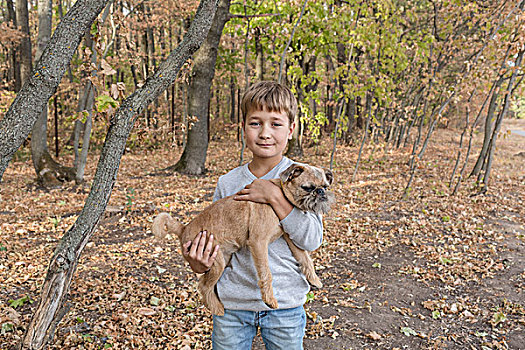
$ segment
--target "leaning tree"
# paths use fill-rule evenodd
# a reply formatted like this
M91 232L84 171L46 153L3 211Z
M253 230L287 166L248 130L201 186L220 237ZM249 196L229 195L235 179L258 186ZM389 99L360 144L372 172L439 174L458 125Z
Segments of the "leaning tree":
M144 85L123 101L120 107L111 118L106 137L90 192L87 198L83 209L73 226L66 232L59 242L51 260L41 292L41 298L20 345L22 349L41 349L51 341L56 327L68 309L66 302L71 281L83 249L92 235L108 203L128 137L139 114L167 88L174 83L181 67L199 47L207 35L217 8L217 0L201 0L194 19L182 42L147 80ZM0 179L14 153L26 138L42 109L54 92L83 34L104 7L108 0L79 0L60 23L27 82L15 99L8 112L0 122Z

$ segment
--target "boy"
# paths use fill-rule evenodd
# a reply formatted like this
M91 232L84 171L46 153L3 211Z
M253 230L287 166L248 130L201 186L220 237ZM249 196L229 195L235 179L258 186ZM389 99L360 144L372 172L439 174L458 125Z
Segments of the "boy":
M280 188L269 181L294 162L282 155L295 128L294 119L297 109L297 101L289 89L277 83L265 81L254 84L244 94L241 106L243 117L242 125L247 148L252 152L253 158L249 163L234 169L219 178L213 201L235 194L234 199L265 203L271 205L283 228L298 247L312 252L322 244L322 221L319 215L301 211L288 202ZM233 254L230 263L225 269L216 287L218 295L225 308L225 316L213 316L212 344L214 350L235 350L250 349L259 326L267 350L282 349L290 350L301 349L306 325L306 318L303 306L310 287L282 236L269 245L268 251L270 268L273 276L273 289L280 308L273 311L261 299L256 270L249 251L246 247ZM204 273L213 265L219 246L213 248L213 231L206 245L206 232L202 232L192 241L185 243L182 253L195 273Z

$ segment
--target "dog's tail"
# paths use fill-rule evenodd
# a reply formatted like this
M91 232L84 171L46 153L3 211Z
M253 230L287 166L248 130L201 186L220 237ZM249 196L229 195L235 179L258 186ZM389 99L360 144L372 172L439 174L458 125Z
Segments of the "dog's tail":
M163 212L156 216L153 222L152 231L156 238L160 239L165 238L168 233L173 235L180 236L182 232L184 226L176 220L171 217L168 213Z

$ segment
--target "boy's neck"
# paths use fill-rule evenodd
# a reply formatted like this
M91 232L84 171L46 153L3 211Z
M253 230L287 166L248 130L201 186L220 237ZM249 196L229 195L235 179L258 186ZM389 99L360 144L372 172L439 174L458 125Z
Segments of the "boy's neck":
M283 158L283 155L280 155L280 157L268 158L253 158L251 162L248 164L248 168L252 174L258 178L260 178L265 175L269 172L276 166L280 163Z

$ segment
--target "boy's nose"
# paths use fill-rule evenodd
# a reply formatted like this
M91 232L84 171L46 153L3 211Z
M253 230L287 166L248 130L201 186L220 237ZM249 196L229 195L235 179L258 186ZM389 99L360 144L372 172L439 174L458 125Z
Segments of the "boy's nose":
M267 128L266 127L262 127L260 131L259 136L261 138L266 139L270 137L270 133L269 133Z

